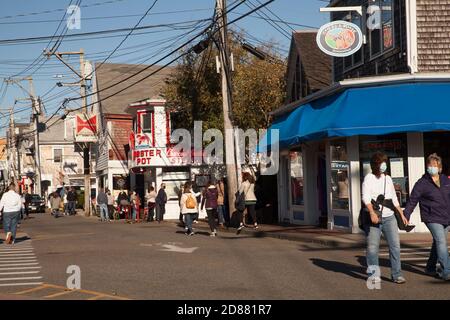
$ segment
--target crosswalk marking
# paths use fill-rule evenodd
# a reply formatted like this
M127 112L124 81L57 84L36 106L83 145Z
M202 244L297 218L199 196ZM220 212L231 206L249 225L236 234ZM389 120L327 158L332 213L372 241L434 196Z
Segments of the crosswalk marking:
M34 252L31 240L25 240L27 241L17 243L13 245L5 245L7 244L0 245L0 287L34 287L42 285L41 267Z

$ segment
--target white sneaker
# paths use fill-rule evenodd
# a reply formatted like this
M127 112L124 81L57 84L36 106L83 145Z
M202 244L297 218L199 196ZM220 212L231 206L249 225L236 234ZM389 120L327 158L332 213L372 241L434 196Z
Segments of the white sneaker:
M5 239L5 243L7 244L11 244L12 233L11 232L7 232L6 238Z

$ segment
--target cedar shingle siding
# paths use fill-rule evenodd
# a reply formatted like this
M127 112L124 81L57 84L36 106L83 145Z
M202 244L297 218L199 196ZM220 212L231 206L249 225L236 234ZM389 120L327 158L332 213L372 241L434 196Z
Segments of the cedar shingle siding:
M420 72L450 72L450 0L417 0L417 35L418 57L418 66Z

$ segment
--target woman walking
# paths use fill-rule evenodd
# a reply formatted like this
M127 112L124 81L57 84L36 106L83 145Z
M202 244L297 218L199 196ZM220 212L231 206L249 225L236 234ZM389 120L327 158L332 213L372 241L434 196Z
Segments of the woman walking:
M379 271L379 250L381 234L383 234L388 242L391 267L391 278L393 282L400 284L407 282L402 274L400 256L400 244L397 221L393 211L380 203L384 200L392 200L392 202L407 225L407 220L404 216L399 204L391 177L385 174L387 167L387 156L381 152L377 152L372 156L370 164L372 171L365 176L362 188L362 198L370 216L367 220L364 226L367 242L367 273L372 277L375 282L380 282ZM382 215L378 216L376 211Z
M182 197L181 195L180 203L181 213L183 214L184 218L185 225L186 235L194 235L192 227L193 220L198 210L198 205L196 197L192 195L191 189L191 185L187 182L184 187Z
M257 200L254 190L255 186L255 180L253 176L248 172L243 172L243 181L239 189L239 193L244 195L245 199L245 209L252 218L254 225L254 229L258 229L258 225L256 215L255 207ZM245 226L244 221L244 216L243 211L238 210L240 225L237 231L238 235Z
M209 226L211 231L210 236L215 237L217 234L216 219L218 203L218 191L215 185L211 183L208 183L208 186L204 193L201 206L202 211L206 204L206 209L207 213Z
M427 157L427 172L418 180L414 186L404 211L406 218L409 219L417 204L419 204L420 208L421 219L430 231L433 237L433 241L425 272L430 275L439 275L444 281L450 281L450 261L447 243L448 234L450 223L450 179L442 173L442 160L435 152ZM437 261L443 270L439 273L436 268Z
M155 200L156 206L156 218L159 224L162 221L165 213L165 206L167 202L167 193L165 192L166 184L162 183Z

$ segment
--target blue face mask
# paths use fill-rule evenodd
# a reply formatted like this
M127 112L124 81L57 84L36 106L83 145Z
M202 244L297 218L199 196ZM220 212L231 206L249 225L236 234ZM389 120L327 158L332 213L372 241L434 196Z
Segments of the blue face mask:
M433 176L438 175L439 171L438 167L434 167L431 166L427 167L427 170L428 174L432 175Z
M387 170L387 165L384 161L380 166L380 172L383 173Z

